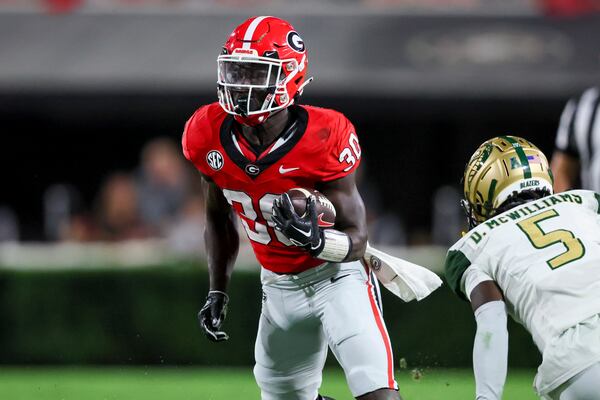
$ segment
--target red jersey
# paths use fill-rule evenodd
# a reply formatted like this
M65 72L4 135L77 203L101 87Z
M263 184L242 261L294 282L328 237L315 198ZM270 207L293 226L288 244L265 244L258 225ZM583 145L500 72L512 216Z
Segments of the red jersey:
M282 233L275 230L271 221L273 199L294 187L313 188L320 182L326 182L341 178L353 172L359 166L361 151L354 127L346 117L336 111L309 106L293 106L288 109L294 114L293 121L269 147L258 154L236 129L233 117L224 112L217 102L199 108L186 123L182 140L184 154L200 172L212 180L222 191L227 200L238 214L258 260L263 267L277 273L297 273L322 264L323 260L313 258L307 251L292 244Z

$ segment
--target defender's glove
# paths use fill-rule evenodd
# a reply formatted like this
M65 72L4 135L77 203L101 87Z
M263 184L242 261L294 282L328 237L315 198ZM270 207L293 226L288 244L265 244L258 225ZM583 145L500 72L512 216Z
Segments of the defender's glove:
M313 253L317 253L321 250L323 241L322 238L322 231L318 224L316 209L316 198L312 195L308 198L305 215L301 217L296 212L288 194L284 193L279 198L274 199L272 220L275 225L274 228L281 232L295 245L306 249Z
M228 300L229 300L228 296L226 293L219 291L209 291L206 302L198 314L198 318L200 326L208 338L210 340L216 342L228 340L229 338L228 333L219 330L226 317Z

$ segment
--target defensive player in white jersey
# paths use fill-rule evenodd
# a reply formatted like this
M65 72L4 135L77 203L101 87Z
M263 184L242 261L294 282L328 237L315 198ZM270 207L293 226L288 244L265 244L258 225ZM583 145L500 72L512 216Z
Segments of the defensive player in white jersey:
M542 398L556 400L600 400L600 240L599 195L589 191L577 190L553 195L552 176L545 155L529 141L517 137L501 136L483 143L471 157L464 175L464 204L472 229L449 250L445 266L448 283L460 297L471 302L477 324L473 350L473 362L476 384L476 400L501 399L507 371L508 336L506 312L529 331L543 358L534 382L535 389Z

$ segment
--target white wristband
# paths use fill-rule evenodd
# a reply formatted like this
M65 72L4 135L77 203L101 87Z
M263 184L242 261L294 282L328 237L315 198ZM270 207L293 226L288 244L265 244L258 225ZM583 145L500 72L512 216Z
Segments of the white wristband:
M351 250L351 241L349 235L334 229L324 229L322 237L323 242L322 247L319 253L315 255L315 257L326 261L341 262L345 260Z

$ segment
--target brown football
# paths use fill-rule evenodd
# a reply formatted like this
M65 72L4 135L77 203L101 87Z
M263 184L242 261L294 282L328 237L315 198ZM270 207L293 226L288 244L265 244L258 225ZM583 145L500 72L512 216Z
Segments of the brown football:
M314 189L294 188L287 191L295 210L298 215L303 216L305 215L308 198L313 194L316 198L317 214L319 226L325 228L333 227L335 223L336 213L335 208L331 202L321 193Z

